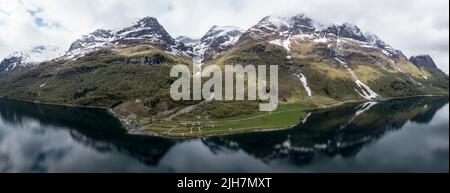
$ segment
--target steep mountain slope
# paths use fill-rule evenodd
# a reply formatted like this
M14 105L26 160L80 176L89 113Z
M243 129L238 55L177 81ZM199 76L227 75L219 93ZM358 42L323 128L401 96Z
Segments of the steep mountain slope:
M28 50L20 51L12 53L0 62L0 71L10 71L23 68L32 66L47 61L51 60L60 56L64 55L64 51L60 48L56 46L48 45L40 46L34 47Z
M169 98L167 90L173 80L168 76L172 65L179 64L191 65L192 61L189 57L189 49L181 43L175 41L154 18L148 17L140 20L131 26L115 32L107 30L98 30L75 41L65 55L55 60L43 62L23 69L12 72L8 71L0 72L0 96L44 102L111 107L119 103L138 100L143 104L147 98L162 95L164 100ZM169 108L168 104L160 108Z
M246 31L233 27L214 26L198 41L186 37L172 38L154 18L149 17L142 19L130 26L117 31L105 30L98 30L73 42L66 55L55 60L48 61L16 71L0 71L0 96L53 103L112 107L128 127L143 132L155 119L162 127L152 128L152 132L166 131L168 126L177 121L207 121L240 116L248 117L259 114L256 101L214 101L210 102L194 101L172 101L169 92L170 85L176 80L169 77L171 66L178 64L201 66L215 64L223 66L229 64L254 65L279 65L279 97L281 105L300 104L301 107L322 107L347 101L373 101L381 99L419 95L448 95L448 76L440 71L429 56L420 56L409 59L400 51L393 48L375 35L362 32L358 27L350 24L324 26L303 15L298 15L291 17L265 17L257 24ZM289 117L289 121L298 121L299 117ZM294 124L284 122L273 126ZM268 120L282 120L279 116Z
M271 132L270 137L265 133L252 133L250 137L245 135L236 135L218 138L215 137L202 139L204 143L209 145L211 150L224 149L231 151L236 151L237 147L268 163L278 158L282 158L292 163L301 165L309 163L315 159L321 159L325 156L349 157L360 151L364 145L370 144L378 140L387 133L395 131L412 122L420 124L429 121L434 113L448 103L448 99L442 98L409 98L389 101L372 105L371 107L367 107L370 102L359 104L354 104L344 105L334 109L329 109L316 111L310 114L307 119L290 129ZM358 113L363 109L364 113Z
M448 86L449 79L448 75L438 68L431 57L428 55L421 55L417 56L411 56L409 60L419 68L424 74L424 78L428 84L434 85L441 87L449 89L448 88L449 84Z

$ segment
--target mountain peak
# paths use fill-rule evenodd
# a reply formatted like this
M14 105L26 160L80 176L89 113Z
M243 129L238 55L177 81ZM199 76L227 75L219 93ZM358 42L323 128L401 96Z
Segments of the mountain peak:
M87 35L82 36L82 38L73 42L67 54L68 58L75 58L104 47L125 46L130 46L138 44L151 44L165 50L173 52L174 47L179 46L176 41L172 38L162 25L161 26L155 17L145 17L132 24L131 26L115 31L99 29Z
M160 25L157 19L153 17L145 17L141 19L136 22L133 26L149 27L156 26L160 26Z
M382 40L376 35L371 33L366 33L362 35L364 35L366 42L367 42L381 49L382 52L386 55L390 57L400 55L402 55L401 51L397 50L393 48Z
M368 40L360 28L355 25L348 23L344 23L340 25L334 24L330 26L326 29L324 30L327 32L343 38L348 38L360 41L367 42Z
M419 68L434 69L438 68L437 67L434 61L430 55L418 55L416 56L411 56L409 60Z
M261 39L287 48L291 41L297 39L314 41L319 42L324 42L329 41L329 37L336 39L344 38L359 41L358 45L367 46L372 46L380 49L381 52L389 57L394 57L403 55L400 51L396 50L376 36L372 34L365 34L358 26L346 22L341 24L324 25L312 19L301 13L293 16L287 17L272 16L270 15L265 17L257 24L248 30L244 35L244 37L250 37L254 39Z
M215 25L211 27L209 31L234 31L232 30L242 31L240 32L245 31L239 28L240 27L232 26L223 26Z
M215 25L211 27L208 31L208 32L219 31L232 31L236 30L237 31L241 31L241 32L245 30L243 30L238 27L234 26L225 26Z
M109 42L113 39L115 33L110 30L98 29L93 32L88 34L89 35L84 35L79 39L72 43L66 55L69 58L74 58L95 50L101 47L107 46Z
M292 28L293 27L305 26L310 27L314 27L314 23L313 20L302 13L296 15L287 17L283 16L278 16L270 15L263 18L257 25L262 26L273 26L277 28L278 29L280 29L284 27Z
M97 29L97 30L89 34L95 37L105 38L109 38L113 36L113 32L111 30Z
M286 17L284 16L278 16L270 15L265 17L259 22L254 26L248 30L245 36L249 35L255 38L272 39L282 38L286 39L287 37L295 35L308 34L312 34L317 31L317 29L322 26L313 20L302 13L295 15Z
M180 36L177 36L175 39L176 41L181 43L188 47L192 47L200 41L199 39L195 39L187 36L183 36L184 35Z

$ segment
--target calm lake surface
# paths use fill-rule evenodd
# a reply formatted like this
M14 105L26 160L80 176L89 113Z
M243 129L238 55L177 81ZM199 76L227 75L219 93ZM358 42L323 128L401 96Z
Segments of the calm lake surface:
M418 97L377 103L349 104L333 109L317 111L310 114L304 122L290 129L279 131L243 134L221 137L210 137L192 140L171 140L163 138L127 135L118 121L104 110L66 107L37 104L12 100L0 99L0 172L449 172L449 107L448 98L426 97Z

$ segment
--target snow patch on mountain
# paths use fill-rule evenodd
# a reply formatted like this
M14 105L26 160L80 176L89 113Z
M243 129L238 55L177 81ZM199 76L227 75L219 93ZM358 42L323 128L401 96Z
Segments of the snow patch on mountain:
M325 25L319 23L307 17L303 13L292 17L286 17L268 16L264 18L257 24L248 30L244 35L258 39L262 39L269 43L281 46L285 48L289 38L290 41L299 40L308 40L317 43L326 43L331 41L340 40L346 41L347 43L364 48L378 49L389 58L392 58L402 53L401 52L391 47L375 35L370 33L365 33L357 26L349 23Z
M389 45L383 41L377 36L373 34L369 33L366 33L365 36L368 42L372 45L380 49L381 49L382 53L389 57L392 57L399 54L400 52Z
M83 56L88 53L104 48L127 46L148 43L161 48L169 53L187 56L189 55L187 48L181 43L172 38L162 26L158 23L157 19L149 16L138 21L130 26L116 31L99 29L90 34L86 35L72 43L66 55L66 58L71 59L75 59Z
M217 53L227 50L236 44L240 38L244 31L245 30L232 26L213 26L201 39L197 44L193 45L193 55L200 57L203 62L204 57L207 52Z
M298 72L296 75L302 83L309 97L312 97L312 92L309 86L306 78L302 73Z
M260 27L263 27L272 30L279 30L284 27L289 27L291 26L290 19L286 17L279 17L269 16L265 18L259 23Z
M358 116L369 110L374 106L378 104L378 102L369 101L371 102L367 102L362 104L357 107L357 111L355 112L355 116Z
M318 43L327 43L329 40L327 38L323 37L324 38L318 38L313 40L313 42Z
M365 84L359 79L358 78L352 69L346 65L346 63L341 60L337 58L335 58L339 63L349 71L353 78L357 86L360 88L361 92L356 89L355 90L359 95L368 100L372 100L377 98L379 95L373 91L370 87Z
M51 45L45 45L43 46L37 46L26 50L20 51L15 52L6 57L0 64L0 71L9 71L21 67L26 67L39 64L43 62L52 60L61 56L64 55L65 51L59 47Z
M355 108L356 112L355 113L349 121L348 121L344 124L339 127L339 131L340 130L347 128L347 126L354 122L355 119L362 114L368 111L374 106L378 104L378 102L370 101L359 105Z
M112 41L115 40L114 33L110 30L105 30L99 29L87 35L83 35L81 39L79 39L72 43L66 55L66 57L70 59L73 58L80 57L87 53L100 49L100 48L109 46Z
M182 43L186 46L188 47L192 47L199 43L200 41L200 39L197 39L191 38L187 36L179 36L175 38L176 41Z
M302 121L302 124L305 124L308 120L308 119L312 114L310 111L304 118Z
M269 43L276 45L281 46L286 50L289 52L291 51L290 47L291 43L291 39L289 36L288 38L283 40L284 39L277 39L269 41Z
M367 40L362 31L356 26L352 24L346 23L341 24L343 25L339 25L333 24L331 25L327 28L323 30L323 32L335 35L340 38L349 38L355 40L357 40L363 42Z

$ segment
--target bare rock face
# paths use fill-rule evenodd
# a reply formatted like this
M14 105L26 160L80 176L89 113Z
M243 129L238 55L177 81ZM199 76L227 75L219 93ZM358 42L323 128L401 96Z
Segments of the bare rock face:
M337 24L326 26L315 21L303 14L299 14L291 17L266 16L257 24L244 33L245 38L249 37L249 38L261 40L282 46L289 50L289 45L296 40L308 40L317 43L330 43L339 39L354 40L352 44L357 45L362 49L371 48L377 49L392 59L404 56L400 51L396 50L373 34L365 33L357 26L349 23Z
M238 28L233 26L218 26L216 25L211 28L197 43L192 45L193 55L199 57L203 59L209 59L213 58L215 54L228 50L236 44L240 38L244 31L244 30Z
M30 49L15 52L11 54L4 59L0 63L0 71L10 71L39 64L39 63L51 60L64 55L64 51L59 47L51 45L47 45L43 46L37 46Z
M188 48L182 43L178 42L173 38L170 35L159 23L156 18L150 17L145 17L128 27L115 31L100 29L86 35L72 43L66 55L67 58L76 58L93 51L103 48L122 47L126 47L141 44L149 44L164 50L175 54L186 55Z

